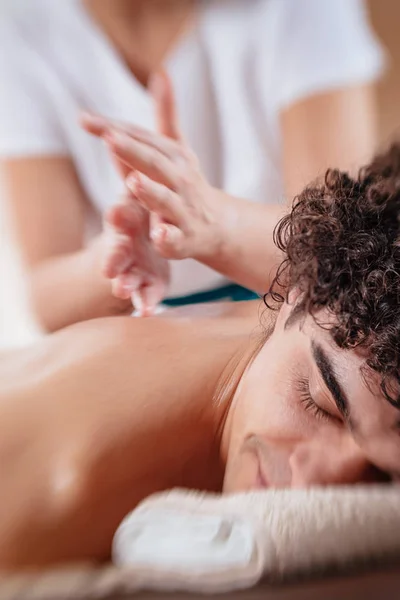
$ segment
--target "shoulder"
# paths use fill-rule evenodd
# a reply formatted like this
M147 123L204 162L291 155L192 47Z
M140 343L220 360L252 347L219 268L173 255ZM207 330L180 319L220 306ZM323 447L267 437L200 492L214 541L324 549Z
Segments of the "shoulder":
M257 26L256 31L266 30L272 26L290 24L292 28L291 32L294 36L304 24L308 23L310 18L314 20L310 25L317 27L322 22L330 21L333 26L338 25L343 19L355 26L359 26L368 20L368 10L364 0L336 0L332 2L326 2L319 0L251 0L213 0L213 2L208 2L203 9L203 15L210 18L219 20L218 26L227 29L234 23L241 23L243 32L250 27Z
M279 73L285 70L287 61L297 64L303 60L309 70L331 58L337 66L345 55L350 62L363 62L368 65L373 62L376 71L382 66L383 54L378 41L370 25L366 3L362 0L335 0L335 2L320 0L235 0L215 0L206 4L203 14L210 38L225 39L227 43L235 41L232 51L238 52L237 48L253 54L253 59L261 62L265 76L265 69ZM221 45L214 44L217 51ZM364 56L363 61L358 56Z
M361 0L338 0L332 1L308 0L260 0L259 7L265 9L255 24L254 42L256 71L263 100L270 107L274 114L298 102L314 95L342 88L367 84L374 82L382 75L385 65L385 54L370 25L365 3Z
M254 301L232 302L213 302L205 304L189 305L175 308L171 308L160 313L159 318L164 319L180 320L183 318L194 320L227 319L227 318L240 319L253 319L258 313L261 301L253 300Z
M13 66L19 62L33 63L50 65L57 62L56 58L59 52L65 52L65 60L68 60L68 50L80 44L80 30L79 25L81 16L79 9L78 0L64 0L60 2L52 0L31 0L13 4L9 3L0 12L0 31L2 50L2 60ZM71 44L73 38L73 47Z
M60 338L72 337L81 341L81 346L85 344L99 352L103 348L108 352L111 347L129 347L141 354L148 351L153 351L155 347L162 348L176 349L177 353L185 352L186 345L192 347L198 344L206 346L222 336L225 340L230 337L235 338L250 334L259 323L263 305L261 300L235 303L221 303L198 305L169 309L157 316L144 318L137 318L125 316L98 319L75 324L52 336ZM140 338L140 347L136 344Z
M309 18L317 19L311 25L318 26L320 20L333 20L334 23L343 19L355 21L368 19L368 12L365 0L336 0L333 2L322 2L319 0L255 0L253 8L253 14L259 16L272 18L279 17L282 19L292 19L291 24L293 27L293 34L299 29L302 24L308 22Z
M0 35L2 51L0 55L0 71L2 83L7 91L9 85L16 88L26 89L34 81L44 78L48 68L46 54L50 55L51 32L51 24L49 15L46 16L46 0L33 0L32 3L24 3L24 11L19 4L16 8L8 8L0 13Z
M33 48L38 44L39 40L45 36L50 21L46 17L46 1L40 0L34 0L29 3L11 4L10 2L5 5L0 12L0 29L2 44L3 56L10 51L6 58L10 59L23 48Z

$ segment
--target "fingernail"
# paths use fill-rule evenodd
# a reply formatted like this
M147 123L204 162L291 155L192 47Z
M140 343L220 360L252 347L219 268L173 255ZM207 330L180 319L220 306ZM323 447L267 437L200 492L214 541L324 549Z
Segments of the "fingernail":
M152 240L153 241L160 241L164 235L165 228L161 226L157 226L159 227L156 227L150 231L150 237Z

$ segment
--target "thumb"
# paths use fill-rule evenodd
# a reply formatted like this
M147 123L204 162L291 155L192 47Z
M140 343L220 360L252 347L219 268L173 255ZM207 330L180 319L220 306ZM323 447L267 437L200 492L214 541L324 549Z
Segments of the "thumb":
M160 133L166 136L179 141L183 139L179 127L174 94L171 80L165 71L161 70L152 75L149 84L149 88L154 101L156 117L157 128Z

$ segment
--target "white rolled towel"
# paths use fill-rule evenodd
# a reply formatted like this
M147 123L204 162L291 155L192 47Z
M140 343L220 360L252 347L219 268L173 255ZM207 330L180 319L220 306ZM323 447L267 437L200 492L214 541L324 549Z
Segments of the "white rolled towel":
M293 576L346 567L363 563L380 562L400 555L400 485L368 486L317 488L306 490L271 490L223 496L218 496L182 490L175 490L149 497L124 519L115 535L113 545L113 560L116 565L128 568L131 576L141 588L211 592L220 592L250 587L264 577L284 579Z

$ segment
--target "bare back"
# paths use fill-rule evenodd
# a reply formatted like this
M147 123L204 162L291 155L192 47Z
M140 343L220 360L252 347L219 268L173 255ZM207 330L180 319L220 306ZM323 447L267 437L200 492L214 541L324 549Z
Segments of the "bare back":
M218 429L224 416L213 410L215 396L223 393L223 382L233 371L251 342L251 335L257 327L259 302L234 305L218 305L204 308L206 315L199 314L199 309L171 311L169 318L135 319L127 317L94 320L74 326L46 338L39 344L22 352L13 352L0 363L1 390L0 395L0 463L7 466L1 471L2 500L0 511L0 563L13 565L54 560L108 557L113 532L121 518L149 493L179 485L212 490L220 489L223 471L219 456Z

